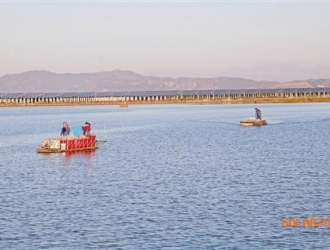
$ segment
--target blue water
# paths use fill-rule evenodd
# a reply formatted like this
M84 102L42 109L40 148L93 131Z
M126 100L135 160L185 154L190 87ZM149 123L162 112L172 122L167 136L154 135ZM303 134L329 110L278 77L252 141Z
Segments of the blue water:
M269 122L269 126L257 127L242 127L238 125L241 119L254 116L254 105L190 105L132 106L125 108L110 106L23 108L0 108L1 135L0 148L0 249L209 249L330 249L329 228L283 228L281 220L286 217L303 219L315 217L330 218L330 159L329 152L330 104L258 105ZM81 125L88 121L92 124L92 131L108 141L105 146L93 152L48 155L36 154L35 149L45 139L58 137L63 120L72 126Z

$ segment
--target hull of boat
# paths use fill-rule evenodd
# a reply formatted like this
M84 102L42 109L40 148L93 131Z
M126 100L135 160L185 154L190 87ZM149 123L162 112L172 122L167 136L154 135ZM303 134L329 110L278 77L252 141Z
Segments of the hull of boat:
M267 125L267 120L265 119L260 119L248 118L250 119L245 119L240 122L240 125L243 126L260 126Z
M94 147L83 148L73 149L47 149L40 147L41 148L37 148L37 153L55 153L72 152L79 151L90 150L97 149L100 147L96 146Z
M43 142L41 146L42 147L40 147L36 149L37 153L55 153L72 152L79 151L92 150L97 149L105 144L107 142L104 140L96 140L96 136L94 135L90 135L92 136L75 138L73 137L66 137L51 139Z

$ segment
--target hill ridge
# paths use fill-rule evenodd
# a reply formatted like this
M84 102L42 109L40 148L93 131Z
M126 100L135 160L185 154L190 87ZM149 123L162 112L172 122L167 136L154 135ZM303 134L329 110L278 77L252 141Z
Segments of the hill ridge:
M238 77L234 77L222 76L209 78L195 77L169 77L147 76L128 70L122 70L116 69L111 71L76 73L57 73L45 70L32 70L17 74L8 74L0 77L0 93L7 93L30 92L83 92L126 91L151 91L174 90L191 90L214 89L260 89L283 88L303 88L330 87L330 79L325 78L319 79L298 80L287 82L265 81L260 81Z

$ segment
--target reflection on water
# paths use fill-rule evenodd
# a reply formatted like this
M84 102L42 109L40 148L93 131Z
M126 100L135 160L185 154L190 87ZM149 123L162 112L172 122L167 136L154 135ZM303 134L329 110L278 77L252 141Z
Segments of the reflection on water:
M96 153L94 152L98 149L89 149L87 150L72 151L57 153L40 153L38 154L45 158L63 157L67 159L75 157L82 158L83 158L86 160L91 159L91 157Z
M197 105L132 106L128 109L107 106L0 109L0 124L7 129L2 133L0 176L0 249L208 249L328 249L330 242L327 228L282 228L281 218L286 217L292 218L330 217L329 202L330 185L329 150L330 104L281 105L259 105L270 125L248 128L239 126L240 119L254 115L254 105L219 105L205 106ZM100 135L106 127L108 142L101 149L53 154L37 154L35 150L42 140L57 136L62 120L66 120L71 124L81 124L87 120L91 122L95 133Z
M76 166L77 161L81 162L84 167L85 175L87 177L89 177L93 175L93 167L94 169L93 162L93 157L98 149L88 149L90 150L85 150L66 152L62 153L65 158L64 165L67 172L70 172L71 168Z

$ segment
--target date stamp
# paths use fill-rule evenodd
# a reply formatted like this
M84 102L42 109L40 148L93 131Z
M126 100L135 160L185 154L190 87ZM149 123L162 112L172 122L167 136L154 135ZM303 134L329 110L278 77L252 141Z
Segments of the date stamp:
M330 219L328 218L306 218L302 219L296 218L282 218L281 223L282 221L282 227L285 228L290 227L295 228L293 227L302 228L308 227L325 228L329 228L330 226Z

